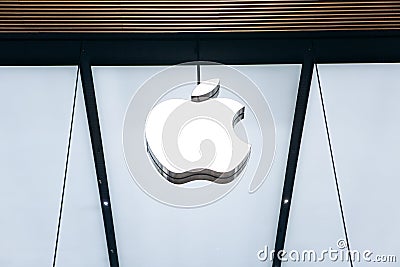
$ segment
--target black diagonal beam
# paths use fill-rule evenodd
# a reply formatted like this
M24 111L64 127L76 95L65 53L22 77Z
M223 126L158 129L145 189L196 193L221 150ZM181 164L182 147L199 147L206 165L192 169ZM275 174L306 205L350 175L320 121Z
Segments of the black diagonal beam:
M285 241L290 210L291 202L295 179L299 153L303 130L309 95L314 65L313 55L311 49L308 49L305 54L305 58L302 66L299 83L295 110L288 156L283 190L278 224L275 245L275 252L272 267L281 267L281 260L282 256L279 252L283 250L284 248Z
M108 184L101 133L95 94L91 65L87 54L85 50L83 50L80 64L81 78L85 102L86 111L90 134L97 179L98 188L103 220L107 244L110 267L118 267L119 265L116 242L113 219Z

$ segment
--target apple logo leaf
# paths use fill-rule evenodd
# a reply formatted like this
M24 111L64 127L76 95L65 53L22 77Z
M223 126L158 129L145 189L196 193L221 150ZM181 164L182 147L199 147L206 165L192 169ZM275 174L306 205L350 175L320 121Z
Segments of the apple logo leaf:
M220 87L220 80L218 79L210 79L212 80L205 81L196 86L196 88L192 91L191 100L195 102L200 102L205 101L211 98L216 98L218 95Z

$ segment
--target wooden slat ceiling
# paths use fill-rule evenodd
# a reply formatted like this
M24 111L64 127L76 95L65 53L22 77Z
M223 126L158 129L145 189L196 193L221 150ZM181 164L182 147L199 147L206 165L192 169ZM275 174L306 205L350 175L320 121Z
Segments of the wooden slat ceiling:
M284 31L326 31L349 30L400 30L400 1L299 1L257 0L205 0L167 1L163 0L149 1L124 0L114 1L85 0L0 0L0 32L22 32L27 33L48 32L114 33L200 32L261 32Z

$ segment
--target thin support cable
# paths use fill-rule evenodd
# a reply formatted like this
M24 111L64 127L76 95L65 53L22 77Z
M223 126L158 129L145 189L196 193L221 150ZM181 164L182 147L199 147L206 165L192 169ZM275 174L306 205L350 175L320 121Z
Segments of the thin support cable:
M199 40L196 40L196 54L197 60L196 64L197 76L197 84L200 84L201 82L201 74L200 57L200 47Z
M351 253L349 241L346 224L345 220L343 207L342 202L339 185L337 176L336 167L334 159L333 152L328 124L327 119L325 106L322 92L322 88L317 64L315 64L316 71L319 89L319 93L323 112L325 126L328 142L330 152L331 162L333 170L336 187L337 194L340 208L342 222L343 224L344 231L346 242L346 246L348 250L348 253L351 267L353 267L353 261L351 257Z
M201 67L199 62L198 61L196 65L197 71L197 84L200 84L201 82Z
M66 184L68 168L69 164L70 151L72 136L72 134L74 119L76 103L78 84L78 80L80 68L78 64L76 73L76 77L75 84L73 101L71 117L68 142L66 159L64 173L62 190L61 197L60 207L59 212L57 229L55 245L52 266L55 267L56 263L56 258L57 256L59 239L61 222L63 209L64 200Z

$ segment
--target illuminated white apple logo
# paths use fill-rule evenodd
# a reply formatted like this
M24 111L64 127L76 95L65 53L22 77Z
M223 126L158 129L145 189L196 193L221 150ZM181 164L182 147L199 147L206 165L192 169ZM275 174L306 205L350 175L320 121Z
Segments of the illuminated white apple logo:
M219 183L226 183L231 181L241 173L245 166L250 154L250 145L238 138L233 128L244 116L244 106L235 100L224 98L217 98L220 86L219 79L212 79L199 84L192 92L191 101L182 99L171 99L157 104L149 113L146 121L145 130L146 143L150 158L159 172L169 181L176 184L180 184L195 180L207 180Z

